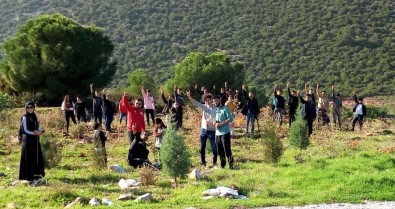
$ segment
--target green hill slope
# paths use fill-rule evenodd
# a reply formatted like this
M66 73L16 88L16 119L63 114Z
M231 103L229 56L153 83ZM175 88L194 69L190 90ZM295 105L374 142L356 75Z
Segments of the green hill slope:
M328 88L332 83L345 84L340 90L349 95L354 87L364 94L390 94L395 84L395 3L391 0L373 1L369 0L353 1L334 1L318 0L314 1L294 0L282 1L274 0L213 0L205 1L171 0L162 1L152 0L116 0L112 1L96 0L53 0L49 1L29 0L8 1L2 0L0 7L0 42L15 33L19 25L38 14L57 12L72 18L83 24L95 24L103 29L112 39L116 46L114 57L119 63L118 70L113 85L125 85L127 73L137 68L146 68L153 72L153 77L161 83L172 76L171 66L183 59L189 52L196 51L207 52L223 50L230 54L234 59L245 63L246 79L267 92L276 83L283 84L289 79L301 86L304 81L318 81Z

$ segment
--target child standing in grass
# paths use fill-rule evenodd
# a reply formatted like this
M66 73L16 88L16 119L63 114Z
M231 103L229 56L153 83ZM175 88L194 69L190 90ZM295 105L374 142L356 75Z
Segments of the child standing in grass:
M155 121L155 125L154 134L156 138L155 147L159 151L162 144L163 135L164 135L166 127L161 118L156 118Z
M107 136L106 136L104 131L102 131L101 124L97 123L95 123L93 129L94 127L94 136L95 150L100 158L102 158L102 161L106 168L107 160L107 156L105 147L105 143L107 139Z

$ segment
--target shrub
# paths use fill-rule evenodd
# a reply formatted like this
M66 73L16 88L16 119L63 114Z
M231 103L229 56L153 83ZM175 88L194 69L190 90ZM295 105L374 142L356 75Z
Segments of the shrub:
M0 92L0 109L8 108L12 106L11 98L5 93Z
M372 106L368 105L367 107L366 105L367 113L367 118L373 118L371 119L381 118L385 117L388 113L388 109L384 107L380 107Z
M62 144L56 140L55 135L55 134L47 132L40 137L40 141L44 158L44 164L46 168L52 168L57 166L60 162L62 158Z
M189 154L187 151L187 148L184 141L184 137L177 131L175 130L174 126L170 123L168 123L168 128L166 133L163 138L162 146L160 152L160 157L163 169L165 173L174 178L175 183L177 187L177 177L181 177L181 178L185 176L189 170L190 165Z
M78 139L82 138L87 131L87 127L86 123L84 123L82 122L70 127L70 133L73 138Z
M107 154L105 149L101 148L95 148L93 151L92 155L93 167L100 170L107 168Z
M292 123L290 131L290 134L289 141L292 146L301 150L306 149L309 145L310 143L308 135L308 130L307 123L303 118L301 115L301 110L299 110L296 116L296 120Z
M151 167L147 166L143 166L143 167L139 169L140 182L145 186L154 185L157 179L157 172Z
M271 127L267 126L266 125L263 129L263 136L262 134L263 139L262 144L263 142L263 154L266 162L273 163L278 163L284 151L282 142L278 139L277 140L275 129Z

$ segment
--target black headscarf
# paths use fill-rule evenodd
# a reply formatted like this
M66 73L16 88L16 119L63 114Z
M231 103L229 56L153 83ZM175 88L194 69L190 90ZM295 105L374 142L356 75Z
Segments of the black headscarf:
M36 115L34 111L31 113L28 112L27 109L28 106L32 106L35 107L35 106L34 102L30 101L29 101L25 103L25 108L26 112L24 116L26 117L28 125L27 123L27 127L29 131L30 130L36 126L36 123L38 123L38 120ZM31 126L33 125L33 127ZM34 130L36 129L32 129ZM32 123L33 121L33 124Z

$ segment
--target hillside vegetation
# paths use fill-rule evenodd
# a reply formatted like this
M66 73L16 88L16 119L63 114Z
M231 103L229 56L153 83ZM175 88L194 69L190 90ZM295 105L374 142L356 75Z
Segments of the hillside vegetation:
M344 84L339 89L348 95L354 88L366 95L379 94L389 94L395 85L395 14L395 6L392 0L374 1L369 0L355 1L333 1L265 0L261 1L251 0L217 0L203 1L173 0L160 1L152 0L136 0L132 1L122 0L109 1L99 0L53 0L49 1L29 0L8 1L2 0L0 7L0 42L16 33L18 27L29 19L39 14L58 12L74 19L83 24L94 24L103 29L105 33L110 36L115 45L114 58L118 63L118 69L115 78L111 83L115 86L124 86L127 82L127 73L138 68L148 69L159 84L172 77L174 72L172 67L191 52L196 51L204 52L225 51L235 60L243 62L245 66L246 81L252 83L268 93L274 83L284 84L288 79L301 86L304 81L321 82L325 88L333 83Z

